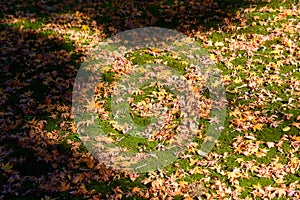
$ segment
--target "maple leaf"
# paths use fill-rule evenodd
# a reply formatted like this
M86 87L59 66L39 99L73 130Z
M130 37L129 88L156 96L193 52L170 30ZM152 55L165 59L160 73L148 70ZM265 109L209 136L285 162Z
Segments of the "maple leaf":
M9 162L5 164L3 163L1 163L0 168L6 173L11 173L14 171L12 169L13 167Z
M252 128L254 132L258 131L256 130L261 131L263 126L265 125L263 124L258 123L256 124L252 127Z
M298 122L294 122L290 125L297 127L299 130L300 128L300 123Z
M88 156L84 156L82 159L86 164L88 168L92 169L94 167L95 161L92 156L86 155Z
M72 182L76 184L76 183L80 182L84 179L84 175L82 173L76 176L75 177Z
M233 109L235 110L231 112L230 111L229 116L240 117L241 115L241 114L240 110L236 109Z
M273 142L267 142L266 144L268 147L269 148L275 147L275 143Z
M69 183L62 181L60 185L60 189L59 187L60 191L62 191L63 192L69 190L70 188L70 183Z
M254 173L252 172L257 172L259 168L259 166L253 165L250 169L251 172Z
M217 116L213 116L215 117L209 118L209 119L211 123L219 123L220 122Z
M142 180L141 183L145 184L145 185L151 182L152 180L150 178L146 178Z
M137 193L141 191L141 188L137 187L134 187L131 192L133 193Z
M300 139L300 136L293 135L292 137L291 135L291 139L295 140L293 141L298 141L299 143Z
M237 158L236 161L237 162L239 163L244 162L244 159L242 158Z
M81 28L84 32L85 31L89 30L89 26L87 25L82 25Z
M190 162L189 166L190 165L191 166L198 162L198 161L197 157L196 159L189 158Z
M262 190L262 185L259 183L255 184L254 183L252 187L255 189Z

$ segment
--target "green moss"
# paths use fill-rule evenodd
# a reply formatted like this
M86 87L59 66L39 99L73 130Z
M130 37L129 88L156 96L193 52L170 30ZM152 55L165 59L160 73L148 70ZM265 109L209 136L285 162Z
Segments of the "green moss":
M92 190L94 190L99 193L103 194L107 194L111 193L111 192L113 188L111 185L106 182L102 181L92 181L87 185L87 189Z
M111 180L106 182L102 181L92 181L87 185L87 189L91 190L95 190L95 192L99 193L102 198L104 198L109 194L113 194L113 189L117 187L119 187L123 192L127 192L131 191L134 187L138 187L142 189L147 188L140 182L144 177L145 179L144 175L141 175L137 180L133 181L130 180L122 177ZM123 198L121 199L133 199L140 200L144 199L139 197L133 196L129 197Z
M117 146L124 147L126 147L129 151L134 152L135 152L146 151L144 152L154 151L156 146L157 146L158 142L156 141L149 141L145 138L141 137L137 137L126 135L125 135L123 139L117 143Z
M231 171L235 168L239 167L241 165L235 160L239 158L244 158L240 156L238 156L233 155L228 157L227 157L222 164L223 165L225 170L227 171Z
M274 181L271 179L260 177L261 178L256 177L252 177L249 179L238 179L241 187L244 187L244 189L241 194L240 197L240 198L244 198L252 196L251 193L253 189L253 186L256 185L260 184L263 187L265 187L269 185L273 186L274 185Z
M147 127L151 122L151 118L147 117L140 117L139 115L135 114L133 114L133 118L132 118L134 123L139 126L143 127Z
M285 184L288 184L298 182L299 180L300 171L298 169L298 173L296 174L289 174L285 175L284 180L285 180Z
M253 160L256 160L258 164L259 163L265 164L269 164L274 161L272 160L277 157L275 156L279 156L282 154L278 154L280 153L275 149L277 148L271 148L266 154L266 155L267 156L259 157L252 156Z
M259 140L268 141L272 142L279 141L283 134L280 127L273 128L269 128L267 127L262 129L264 130L262 131L258 131L256 132L257 136L258 141Z
M50 132L55 130L59 130L60 129L59 124L63 121L60 119L61 120L57 120L59 119L55 120L51 118L47 118L46 120L47 122L44 128L46 130Z
M111 83L116 80L114 76L115 76L115 73L113 72L108 71L108 72L103 73L101 79L104 83L105 82Z
M188 66L185 64L185 60L181 58L177 58L175 59L171 57L172 52L163 52L164 55L156 55L148 53L146 53L141 50L139 50L126 55L127 58L130 59L133 65L139 65L149 63L155 63L156 58L157 59L161 59L162 61L162 63L166 63L166 66L170 67L174 69L181 74L184 74L185 72L185 68Z
M153 86L149 86L145 85L147 86L143 86L140 88L143 92L143 94L138 94L140 95L134 94L132 96L134 104L135 103L139 103L137 102L144 101L147 97L148 99L151 94L152 96L152 92L159 92L158 88ZM152 103L156 103L156 101L155 101Z
M115 129L112 128L110 123L108 122L110 121L103 120L99 120L99 124L101 128L101 130L104 134L115 133L113 134L118 133Z
M74 142L80 142L81 144L79 148L79 151L83 153L87 152L88 151L86 147L82 144L78 134L71 134L67 136L63 141L58 144L58 149L60 152L70 154L71 152L71 144L67 144L69 143L66 141L70 140Z

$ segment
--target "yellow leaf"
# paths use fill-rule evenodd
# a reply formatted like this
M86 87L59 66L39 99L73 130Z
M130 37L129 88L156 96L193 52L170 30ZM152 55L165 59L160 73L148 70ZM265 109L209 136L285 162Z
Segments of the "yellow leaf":
M219 85L222 83L220 81L216 81L212 83L212 87L214 88L219 87Z
M233 110L235 111L229 113L229 116L232 116L236 117L241 116L241 112L237 109Z
M216 56L214 54L210 54L210 58L213 60L216 60Z
M243 162L245 160L242 158L237 158L235 161L239 163Z
M3 163L1 163L1 167L0 167L3 171L7 173L11 173L13 170L12 171L13 166L12 165L11 166L9 162L5 164Z
M189 62L185 61L184 61L179 62L183 65L189 65Z
M190 166L194 165L197 161L198 163L198 159L194 159L190 158Z
M256 184L258 185L253 185L253 188L256 189L261 189L262 187L263 186L259 183Z
M276 49L276 50L271 51L272 54L280 54L280 51Z
M224 46L224 43L222 42L217 42L219 41L215 42L214 46L220 46L220 47Z
M274 181L278 184L282 184L286 182L281 178L276 179Z
M116 199L122 199L122 194L117 194L113 197Z
M238 70L243 70L244 68L245 67L241 65L237 65L236 68Z
M259 167L254 165L250 168L251 173L252 172L256 172Z
M94 110L96 107L95 101L93 100L91 100L91 101L87 99L86 102L87 100L85 107L90 110Z
M282 131L286 132L290 130L290 127L288 126L284 128L283 127Z
M234 78L233 83L238 84L242 83L244 81L239 77L235 79Z
M201 167L196 166L196 167L190 170L189 171L190 174L207 174L209 171L205 169L199 168Z
M188 183L187 181L179 181L179 185L182 187L183 187L189 184Z
M64 192L65 191L69 190L70 188L70 183L67 183L63 181L62 183L61 181L60 191Z
M95 139L96 142L103 142L109 144L115 142L114 140L108 137L102 136L96 136Z
M256 124L252 127L254 132L258 131L256 130L261 131L263 126L265 125L260 123L259 123L257 124Z
M83 29L85 31L89 29L89 26L87 25L82 25L81 29L82 27L82 31Z
M268 142L266 143L269 149L270 148L271 148L275 146L275 143L273 142Z
M244 189L244 187L240 187L239 185L234 185L234 187L238 190L236 191L242 192Z

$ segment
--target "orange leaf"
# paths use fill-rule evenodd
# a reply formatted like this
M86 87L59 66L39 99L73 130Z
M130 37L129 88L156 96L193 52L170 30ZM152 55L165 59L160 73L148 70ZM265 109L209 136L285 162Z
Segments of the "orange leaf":
M132 190L132 193L136 193L140 191L142 189L138 187L134 187Z
M300 123L298 122L293 122L292 125L293 126L298 127L296 128L300 129Z

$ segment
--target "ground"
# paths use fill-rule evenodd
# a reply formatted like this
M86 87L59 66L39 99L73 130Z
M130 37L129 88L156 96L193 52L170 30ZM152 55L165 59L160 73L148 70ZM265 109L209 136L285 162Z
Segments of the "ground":
M295 1L264 0L260 1L241 0L237 1L206 0L202 1L175 1L171 0L153 1L76 1L23 1L1 1L0 26L0 71L0 90L1 94L0 109L1 132L0 137L0 171L1 199L187 199L297 199L300 195L300 109L300 4ZM227 102L226 119L220 136L213 150L205 157L198 154L208 125L218 120L204 112L201 119L201 133L195 137L195 143L189 147L179 159L164 168L142 173L124 172L111 169L95 158L84 144L78 135L71 110L73 85L80 66L88 57L93 47L116 33L131 29L151 26L167 28L183 33L192 38L206 50L218 69L222 72L222 82L225 88ZM110 140L104 142L121 141L117 144L133 152L154 151L162 138L170 135L159 134L150 142L145 139L129 136L123 133L121 128L113 125L110 104L111 89L119 74L126 70L121 66L117 71L110 65L103 75L103 83L99 85L100 101L95 106L102 109L100 124ZM132 94L131 104L133 120L139 125L149 125L149 118L145 117L147 104L159 102L169 102L169 110L175 109L171 103L175 98L172 92L162 87L153 86L136 91ZM192 81L194 77L188 76L189 62L171 53L162 52L156 49L144 49L124 54L129 66L156 63L167 63L169 67L175 69ZM172 131L180 121L180 114L174 111L170 126L165 129ZM208 104L209 95L203 90L203 101Z

